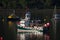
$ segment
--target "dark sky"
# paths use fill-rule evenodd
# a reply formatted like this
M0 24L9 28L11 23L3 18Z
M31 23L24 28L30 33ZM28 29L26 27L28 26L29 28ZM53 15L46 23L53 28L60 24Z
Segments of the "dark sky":
M57 7L60 7L60 0L53 0L51 1L51 6L53 6L56 5ZM37 7L41 7L42 6L43 9L44 6L43 6L44 4L42 4L39 2L38 4L32 4L29 6L34 5L34 6L32 6L34 8L36 5ZM5 3L4 4L2 3L3 0L2 1L0 0L0 7L2 7L3 8ZM16 5L16 6L18 6L22 8L20 4ZM15 0L18 3L17 0ZM12 0L11 2L14 1ZM39 4L40 3L40 4Z
M60 7L60 0L56 0L56 5Z

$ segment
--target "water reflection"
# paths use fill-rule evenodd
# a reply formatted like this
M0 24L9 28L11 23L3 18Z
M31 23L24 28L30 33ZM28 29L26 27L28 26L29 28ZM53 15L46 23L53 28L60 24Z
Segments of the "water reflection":
M8 33L9 31L8 35L9 33L8 37L12 40L16 40L16 35L17 31L16 28L17 30L16 26L16 22L9 21L7 22L8 28Z
M8 24L9 26L13 26L14 23L12 21L8 21Z
M25 34L20 34L20 40L25 40Z
M17 40L43 40L43 34L35 33L18 33L17 36Z
M36 33L17 33L17 40L43 40L43 32L37 32L39 33L34 32ZM14 34L16 32L12 29L16 29L14 28L15 26L13 25L17 25L16 24L10 21L8 23L10 31Z

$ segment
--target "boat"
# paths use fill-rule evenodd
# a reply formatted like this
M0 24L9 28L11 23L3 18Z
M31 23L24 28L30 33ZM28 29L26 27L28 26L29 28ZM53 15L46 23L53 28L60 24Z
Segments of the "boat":
M43 32L43 27L35 27L37 26L31 27L26 27L18 25L17 26L17 32Z
M26 19L21 19L17 24L17 32L43 32L43 27L36 27L38 26L31 27L29 26L30 22L29 23L31 15L29 11L27 13L26 11L25 18Z

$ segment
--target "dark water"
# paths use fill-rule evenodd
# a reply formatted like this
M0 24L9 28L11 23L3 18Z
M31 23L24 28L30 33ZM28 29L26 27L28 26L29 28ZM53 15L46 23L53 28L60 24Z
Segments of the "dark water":
M43 34L41 33L17 33L17 40L43 40Z
M10 21L8 22L3 22L3 26L4 30L3 33L4 31L3 38L4 36L4 40L16 40L17 37L17 40L43 40L43 33L37 32L39 33L17 33L16 22L12 22Z
M20 40L50 40L50 36L46 34L43 35L43 32L39 32L27 33L20 33L22 32L18 33L17 30L16 26L17 28L16 22L10 22L12 21L7 22L8 27L6 28L10 31L7 32L9 32L7 36L9 38L11 38L7 40L17 40L15 39Z
M43 40L43 32L31 33L18 33L17 31L17 40ZM16 24L12 22L7 22L9 23L9 27L13 27L16 26ZM12 30L14 29L15 31L14 27ZM15 33L15 32L14 31L14 33Z

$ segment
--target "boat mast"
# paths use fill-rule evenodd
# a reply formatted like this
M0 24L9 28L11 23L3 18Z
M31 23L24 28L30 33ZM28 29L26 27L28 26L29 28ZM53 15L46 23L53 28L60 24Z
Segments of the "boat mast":
M53 39L55 40L56 38L56 19L55 21L56 17L56 5L54 6L53 17L53 25L54 37Z

